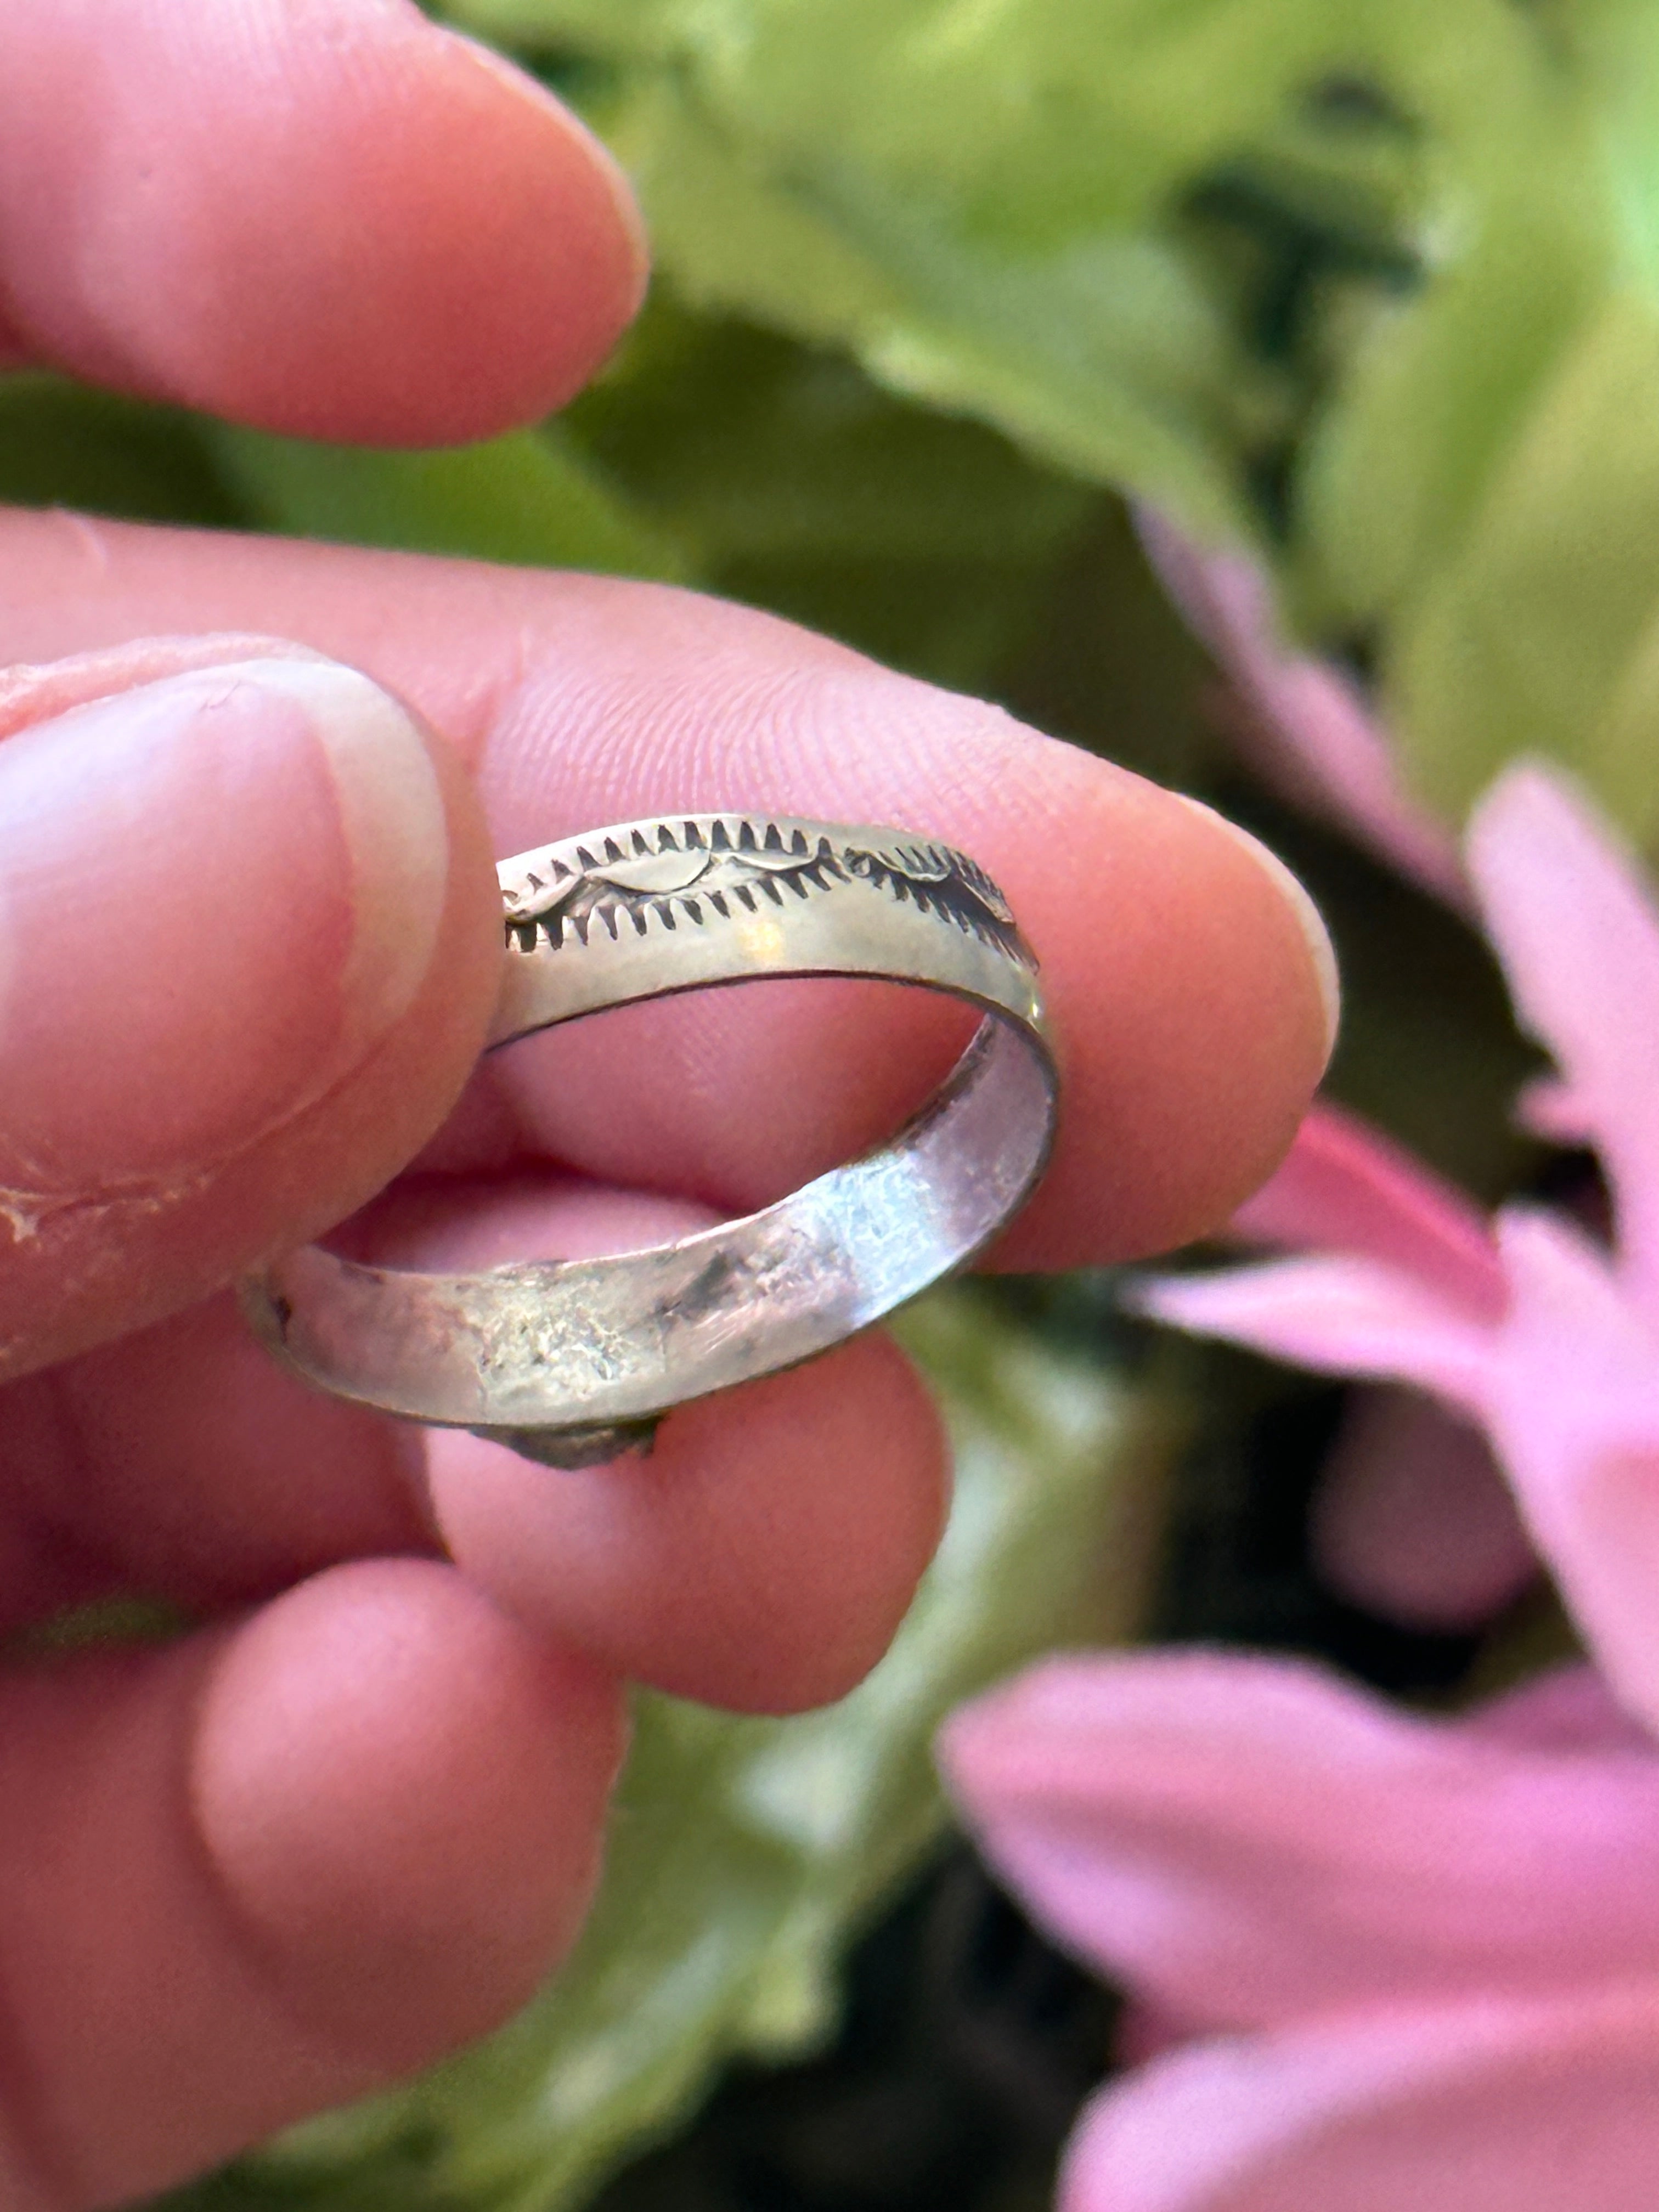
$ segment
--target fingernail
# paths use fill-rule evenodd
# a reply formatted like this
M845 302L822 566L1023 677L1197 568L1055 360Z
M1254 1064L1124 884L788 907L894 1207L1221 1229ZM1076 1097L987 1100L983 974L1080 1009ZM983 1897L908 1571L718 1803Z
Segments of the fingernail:
M430 963L446 894L449 843L440 785L422 735L405 710L362 673L327 661L271 658L185 672L100 699L20 732L0 745L0 1184L46 1192L90 1190L136 1177L173 1176L228 1157L304 1109L357 1065L415 1000Z
M1324 1056L1328 1064L1340 1030L1341 998L1340 970L1332 942L1320 911L1308 891L1283 860L1253 835L1212 807L1187 794L1176 794L1186 805L1224 832L1241 848L1248 853L1272 883L1295 920L1307 947L1319 992L1324 1020Z

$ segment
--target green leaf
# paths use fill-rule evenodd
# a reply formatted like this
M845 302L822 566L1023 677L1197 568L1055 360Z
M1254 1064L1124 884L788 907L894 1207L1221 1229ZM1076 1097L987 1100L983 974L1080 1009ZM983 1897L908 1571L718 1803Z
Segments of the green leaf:
M220 472L199 422L184 413L93 390L49 373L23 372L0 378L0 501L28 507L61 507L112 516L179 524L234 526L247 520L246 512Z
M1644 0L461 0L460 15L559 69L635 174L667 276L695 306L749 316L852 355L890 390L995 424L1048 463L1164 506L1199 537L1245 541L1273 562L1290 611L1314 641L1369 653L1420 791L1454 814L1510 752L1540 748L1572 763L1638 829L1657 830L1649 765L1659 732L1659 621L1647 581L1659 529L1651 428L1659 405L1659 15Z
M1426 196L1419 112L1475 139L1486 106L1523 96L1540 64L1533 33L1497 0L1330 7L1322 0L1006 0L1000 6L922 0L474 0L459 12L478 27L609 63L611 90L594 111L640 180L663 265L696 301L738 309L852 348L879 377L943 405L973 408L1071 469L1127 483L1175 506L1190 526L1249 528L1261 520L1250 472L1309 398L1309 374L1273 304L1300 267L1284 307L1327 309L1354 288L1387 298L1417 267L1416 219ZM1368 106L1328 94L1390 72L1401 82Z
M556 566L644 577L678 578L687 573L687 557L671 536L640 518L557 428L523 431L466 447L412 453L319 444L240 428L210 424L204 427L224 475L261 524L287 534L537 566Z
M1654 699L1649 637L1659 617L1659 323L1648 302L1615 294L1584 324L1489 477L1481 506L1454 561L1390 640L1384 677L1420 790L1451 811L1467 806L1510 754L1534 750L1565 754L1639 833L1659 823L1659 779L1654 775Z
M956 1448L956 1497L947 1537L891 1651L865 1684L834 1708L787 1721L737 1718L653 1695L637 1700L635 1741L612 1825L605 1878L590 1924L564 1973L507 2030L409 2088L297 2130L219 2179L168 2200L177 2212L234 2206L260 2212L317 2201L333 2212L550 2211L580 2203L617 2158L672 2125L733 2057L799 2053L826 2036L838 2010L837 1963L853 1925L931 1849L945 1815L927 1747L939 1718L968 1692L1057 1640L1124 1636L1140 1618L1172 1427L1153 1401L1013 1328L981 1291L937 1292L906 1316L902 1333L941 1390Z
M696 550L699 575L712 589L791 616L908 672L963 688L983 688L1042 619L1054 570L1102 505L1098 494L1026 461L1005 438L978 424L933 413L884 393L849 362L737 321L693 314L661 287L610 371L562 419L566 432L638 512Z

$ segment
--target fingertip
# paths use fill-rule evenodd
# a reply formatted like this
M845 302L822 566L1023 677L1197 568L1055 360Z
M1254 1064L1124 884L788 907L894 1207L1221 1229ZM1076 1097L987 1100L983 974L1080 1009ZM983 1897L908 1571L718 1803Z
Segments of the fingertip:
M433 1507L453 1559L520 1620L586 1651L605 1668L669 1692L738 1711L781 1713L830 1703L853 1687L884 1652L939 1539L948 1494L948 1456L940 1420L927 1387L890 1340L873 1333L802 1369L684 1407L665 1421L653 1454L571 1473L544 1470L463 1431L434 1432L428 1449Z
M449 1567L409 1560L356 1563L313 1577L251 1617L226 1644L202 1699L191 1764L191 1804L220 1890L264 1969L307 2027L393 2073L409 2069L495 2027L526 2001L575 1936L596 1881L603 1819L624 1743L617 1685L595 1662L532 1638Z
M1037 1197L992 1257L997 1267L1052 1267L1137 1259L1190 1242L1219 1227L1282 1160L1331 1054L1339 1005L1334 957L1313 902L1274 854L1212 810L1125 772L1074 758L1054 763L1079 787L1064 844L1050 843L1050 870L1009 888L1046 965L1062 1070L1060 1126L1054 1166Z
M604 359L636 309L644 276L641 228L625 180L582 125L522 72L406 6L349 5L323 12L270 3L183 11L125 0L80 18L47 3L15 9L8 30L0 190L8 323L33 355L105 383L292 434L397 446L470 441L540 417L571 398ZM64 113L98 118L100 160L88 168Z
M511 98L528 105L548 127L560 134L608 196L609 211L625 247L621 256L607 255L605 290L615 323L603 322L599 361L642 306L652 274L650 242L643 213L627 173L605 143L572 110L532 76L483 40L447 24L436 27Z
M1188 794L1176 793L1176 797L1212 830L1231 840L1266 878L1301 938L1316 994L1321 1018L1321 1075L1328 1066L1337 1041L1340 1021L1342 1000L1340 975L1335 951L1324 920L1310 893L1277 854L1243 826Z

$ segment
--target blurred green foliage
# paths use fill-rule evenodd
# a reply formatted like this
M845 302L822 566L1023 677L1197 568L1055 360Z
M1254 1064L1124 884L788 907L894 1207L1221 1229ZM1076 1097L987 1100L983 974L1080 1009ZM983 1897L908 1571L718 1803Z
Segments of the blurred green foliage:
M204 423L198 431L237 500L262 526L295 536L522 564L566 567L661 580L678 580L688 569L684 550L619 498L573 440L555 423L461 448L413 453L320 445L239 427Z
M24 372L0 378L0 497L15 505L75 508L119 518L174 524L225 526L246 524L252 519L215 467L202 425L189 415L92 390L46 373Z
M712 588L799 618L913 672L963 688L983 689L1041 622L1051 570L1103 504L1086 487L1027 462L1003 437L973 422L928 411L884 392L849 362L727 317L696 315L661 287L605 376L567 412L562 425L632 507L688 549L699 579Z
M462 21L540 56L611 138L641 185L661 266L687 300L848 351L884 386L998 425L1049 465L1158 502L1200 536L1248 540L1273 562L1293 615L1311 637L1364 653L1424 796L1457 811L1511 750L1539 748L1569 760L1644 836L1659 830L1659 781L1650 774L1659 690L1659 15L1638 0L455 0Z

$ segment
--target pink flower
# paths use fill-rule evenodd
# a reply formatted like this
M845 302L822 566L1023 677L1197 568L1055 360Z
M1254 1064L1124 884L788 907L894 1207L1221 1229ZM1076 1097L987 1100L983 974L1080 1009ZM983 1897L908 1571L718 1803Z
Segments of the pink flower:
M945 1778L991 1862L1063 1942L1134 1991L1141 2044L1177 2042L1098 2094L1069 2145L1060 2190L1061 2212L1650 2212L1659 2196L1659 1757L1583 1668L1547 1680L1461 1724L1409 1717L1299 1662L1195 1653L1056 1659L957 1713L940 1737Z
M1312 1503L1310 1548L1330 1587L1374 1612L1424 1628L1462 1629L1480 1625L1535 1577L1536 1554L1485 1437L1448 1391L1445 1402L1383 1382L1353 1393ZM1310 1114L1282 1170L1236 1217L1232 1231L1242 1241L1372 1258L1410 1278L1434 1280L1473 1314L1497 1321L1507 1305L1504 1275L1489 1224L1470 1201L1354 1117L1322 1106ZM1228 1277L1147 1283L1135 1298L1146 1310L1181 1323L1183 1294L1227 1296ZM1259 1346L1295 1358L1286 1340Z
M1335 821L1356 839L1454 906L1467 906L1468 897L1452 832L1404 789L1389 740L1370 718L1356 688L1337 668L1290 650L1275 630L1268 586L1255 568L1237 554L1203 552L1151 509L1138 516L1141 542L1170 594L1236 688L1247 717L1235 734L1257 771L1293 804Z
M1240 1269L1148 1282L1136 1300L1145 1310L1187 1328L1227 1337L1309 1368L1413 1383L1486 1432L1536 1546L1550 1564L1604 1672L1630 1711L1659 1728L1659 920L1633 867L1559 777L1534 766L1507 771L1475 811L1468 841L1468 871L1522 1021L1553 1053L1560 1076L1523 1102L1531 1119L1597 1152L1612 1194L1616 1242L1609 1252L1568 1216L1540 1206L1510 1205L1488 1222L1459 1194L1357 1122L1324 1109L1310 1115L1285 1168L1237 1218L1247 1237L1317 1249Z
M1613 1202L1611 1249L1561 1212L1514 1205L1492 1218L1361 1124L1327 1110L1311 1116L1286 1166L1236 1224L1252 1241L1298 1247L1296 1256L1145 1285L1143 1310L1310 1367L1413 1386L1486 1438L1599 1664L1553 1676L1452 1723L1409 1717L1300 1662L1199 1652L1057 1659L957 1713L940 1738L945 1777L991 1860L1062 1940L1131 1990L1130 2044L1153 2055L1096 2099L1068 2152L1060 2200L1069 2212L1643 2212L1659 2201L1659 922L1636 871L1560 779L1525 766L1500 779L1471 823L1467 870L1523 1021L1554 1054L1560 1078L1526 1102L1534 1121L1598 1151Z

